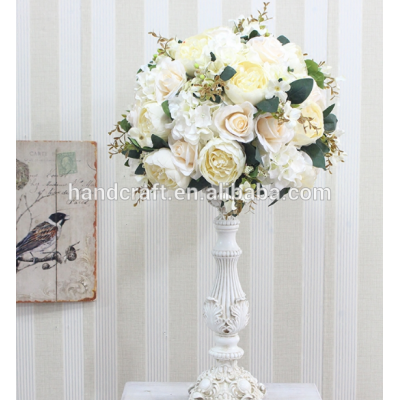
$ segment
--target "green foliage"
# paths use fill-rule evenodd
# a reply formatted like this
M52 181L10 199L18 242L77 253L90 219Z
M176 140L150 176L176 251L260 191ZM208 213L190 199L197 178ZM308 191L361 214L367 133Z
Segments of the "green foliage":
M250 166L257 167L260 163L261 162L257 160L256 155L257 149L250 143L243 143L244 148L246 156L246 164Z
M327 108L323 111L323 117L326 118L333 110L335 106L335 104L333 104Z
M324 143L320 137L316 142L315 144L319 147L324 154L329 153L330 149L329 146Z
M229 66L227 66L223 71L220 76L220 77L223 81L227 81L233 77L236 73L236 70L233 68Z
M153 145L153 149L168 148L169 148L169 146L167 142L165 142L165 140L160 137L156 135L152 134L151 137L151 138Z
M279 195L279 199L276 199L270 204L267 206L271 206L273 205L279 200L282 198L289 192L290 188L285 188L281 190L280 189Z
M336 129L338 120L336 116L333 114L329 114L328 116L324 118L324 128L325 132L329 132L327 133L334 132Z
M172 120L171 114L170 112L168 100L166 100L161 104L162 106L162 108L165 114Z
M325 79L325 75L321 72L318 65L315 61L309 59L305 61L308 71L308 75L314 79L319 87L323 90L325 86L324 83Z
M301 104L307 99L311 92L313 87L313 80L310 78L300 79L295 81L290 84L290 90L287 92L288 100L290 100L292 104Z
M274 98L262 100L260 103L256 104L256 108L261 111L266 112L273 113L277 112L279 104L279 98L277 97L272 97Z
M255 37L259 37L260 35L260 33L256 30L254 30L250 33L249 38L250 39L251 39Z
M122 121L118 122L118 123L121 128L122 129L126 132L128 132L131 128L131 126L129 122L124 118Z
M195 180L196 179L191 179L190 184L189 182L188 188L194 188L198 191L200 191L205 188L208 187L212 186L211 185L202 175L199 179Z
M145 174L145 170L142 163L141 164L140 163L135 171L135 174L138 175L143 175Z
M281 35L276 39L282 43L282 45L286 45L286 44L290 43L289 39L284 36L285 35Z
M210 52L211 61L213 62L216 61L216 57L213 52Z
M301 147L301 149L299 149L309 155L312 160L313 164L314 167L319 168L326 169L325 164L325 160L324 153L321 149L319 145L315 144L309 144L311 145Z

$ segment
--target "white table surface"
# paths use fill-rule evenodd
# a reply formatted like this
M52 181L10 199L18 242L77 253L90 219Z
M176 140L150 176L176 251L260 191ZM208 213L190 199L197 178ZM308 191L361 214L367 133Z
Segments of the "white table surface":
M121 400L188 400L188 389L191 387L192 383L171 382L167 383L159 382L127 382ZM318 390L314 384L266 384L267 392L267 396L263 399L274 400L321 400Z

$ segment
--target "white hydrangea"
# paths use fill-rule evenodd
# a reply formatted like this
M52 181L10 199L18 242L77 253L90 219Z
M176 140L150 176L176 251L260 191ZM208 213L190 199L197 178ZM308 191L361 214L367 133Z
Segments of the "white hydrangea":
M293 145L289 144L283 147L278 153L270 153L270 159L269 178L274 183L274 187L280 190L287 187L293 187L297 188L306 187L312 187L315 181L317 175L316 170L313 166L311 158L306 153L297 150L297 148Z

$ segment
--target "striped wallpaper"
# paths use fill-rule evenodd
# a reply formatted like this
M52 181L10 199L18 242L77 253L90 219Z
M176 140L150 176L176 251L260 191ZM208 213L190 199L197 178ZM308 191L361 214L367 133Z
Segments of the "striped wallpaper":
M311 382L317 385L324 400L378 400L382 398L382 238L381 233L382 123L375 117L382 89L378 81L382 73L382 47L379 38L382 27L382 4L377 0L271 0L270 31L286 36L302 46L304 51L317 60L326 59L337 74L342 76L339 121L346 133L343 142L349 160L332 174L320 175L318 183L331 187L333 195L330 202L281 202L271 208L260 202L255 213L242 215L238 239L243 252L239 262L239 273L243 288L251 302L251 321L241 336L241 345L246 353L241 363L263 382ZM119 400L126 381L192 381L212 362L207 353L213 340L201 314L202 303L211 289L214 272L211 250L215 236L211 222L215 211L204 202L155 202L133 207L130 201L99 202L98 231L98 297L94 303L60 304L17 304L17 400ZM132 87L138 67L152 57L156 42L146 34L151 30L183 38L261 8L262 0L17 0L17 138L21 140L94 140L98 142L99 186L108 187L116 182L129 187L132 179L120 160L109 160L107 154L108 132L132 99Z

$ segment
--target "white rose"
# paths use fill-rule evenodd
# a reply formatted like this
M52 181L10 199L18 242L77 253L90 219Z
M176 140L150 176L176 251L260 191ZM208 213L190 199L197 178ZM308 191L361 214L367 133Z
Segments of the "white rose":
M263 100L267 89L268 81L267 73L266 72L261 65L246 61L245 61L235 65L236 74L228 81L226 93L232 102L236 104L240 104L248 101L254 105L258 104L262 100Z
M266 37L261 36L252 38L248 41L247 45L255 50L259 55L262 61L262 62L270 64L278 64L283 62L285 58L286 54L281 43L277 39L272 36Z
M321 107L322 110L325 110L327 106L327 90L322 89L318 86L316 82L314 80L313 88L309 96L306 100L306 104L313 102L317 104Z
M250 102L246 102L240 105L230 105L220 108L214 115L214 124L221 137L222 138L230 140L236 140L240 142L251 142L254 138L254 124L253 115L258 111Z
M211 36L204 34L200 34L188 38L180 45L176 52L175 56L176 60L180 60L184 66L185 70L190 76L194 76L195 66L196 62L200 66L205 66L211 59L210 54L204 51L205 47L207 46Z
M136 105L127 116L127 120L132 126L128 134L133 138L137 140L140 146L147 146L152 147L151 135L154 134L166 140L170 130L166 126L170 121L164 112L161 106L156 102L148 102L141 105Z
M170 149L163 148L153 152L144 158L144 167L149 181L153 184L158 183L168 189L187 188L191 178L183 174L178 170L173 161L174 157Z
M293 137L294 133L293 129L291 129L285 124L279 124L277 119L275 119L272 115L268 114L263 114L258 117L255 122L255 129L257 137L260 143L265 151L274 153L280 150L281 147L290 141Z
M317 104L312 101L309 105L301 110L301 115L304 117L312 118L310 122L311 123L305 122L304 125L298 122L295 127L295 134L292 143L299 147L308 145L316 142L316 140L322 136L324 131L324 122L323 113L321 107Z
M183 65L180 61L174 60L174 61L169 58L165 57L159 65L160 68L157 72L155 80L155 91L156 99L159 104L174 97L186 81L186 73L185 69Z
M192 174L196 167L198 155L198 145L193 145L182 140L180 140L173 142L170 138L170 145L171 151L174 157L173 160L174 163L177 167L185 176L189 176Z
M217 185L221 183L225 186L227 186L236 181L243 172L246 158L243 149L237 142L233 141L224 140L220 138L214 138L207 143L200 153L198 162L201 173L206 180L212 184Z

